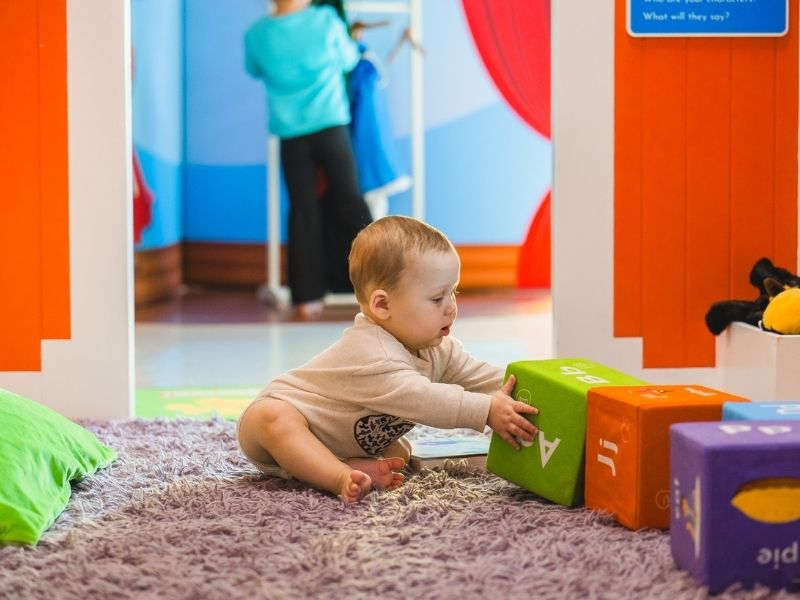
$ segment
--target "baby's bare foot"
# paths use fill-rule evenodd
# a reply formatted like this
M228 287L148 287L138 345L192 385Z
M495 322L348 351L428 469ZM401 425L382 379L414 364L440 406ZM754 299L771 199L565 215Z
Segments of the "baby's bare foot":
M350 467L356 470L361 471L369 476L372 481L372 485L379 489L385 489L392 490L398 488L403 484L405 477L402 473L398 472L405 465L405 461L401 458L397 457L383 459L353 458L345 461Z
M370 476L366 473L362 471L354 469L347 474L344 479L339 496L345 503L352 503L357 502L365 495L369 492L372 486L372 482Z

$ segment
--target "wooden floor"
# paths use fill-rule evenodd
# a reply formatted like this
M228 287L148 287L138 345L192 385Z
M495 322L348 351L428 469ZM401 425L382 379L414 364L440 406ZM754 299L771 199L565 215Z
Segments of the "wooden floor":
M327 306L320 321L298 322L289 308L277 310L261 304L254 289L244 290L190 288L180 297L170 301L139 308L136 312L135 340L136 384L139 389L235 386L261 386L284 372L305 362L338 340L357 312L356 306ZM458 296L459 314L455 334L473 356L497 365L504 365L517 360L552 358L552 312L549 292L545 290L466 290Z
M274 308L260 302L255 289L215 288L193 286L185 289L180 296L170 300L137 307L135 313L136 323L281 323L298 321L290 307ZM459 316L477 316L526 314L535 314L551 310L549 289L486 289L482 290L468 290L460 293L458 297ZM327 305L319 321L324 322L350 321L359 310L356 304Z

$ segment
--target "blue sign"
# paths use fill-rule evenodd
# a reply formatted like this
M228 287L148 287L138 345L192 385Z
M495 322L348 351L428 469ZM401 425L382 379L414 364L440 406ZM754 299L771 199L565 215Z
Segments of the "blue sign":
M788 31L788 0L627 0L627 29L629 34L635 37L746 36L754 37L763 36L782 36Z

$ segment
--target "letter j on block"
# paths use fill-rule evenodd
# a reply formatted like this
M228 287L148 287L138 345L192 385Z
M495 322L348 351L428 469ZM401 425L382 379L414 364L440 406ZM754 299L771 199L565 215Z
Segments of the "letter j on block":
M696 421L719 421L724 403L748 403L745 399L718 390L696 385L654 385L649 386L606 387L591 389L588 393L585 501L589 508L611 512L620 524L631 529L649 527L666 529L669 525L669 427L674 423Z

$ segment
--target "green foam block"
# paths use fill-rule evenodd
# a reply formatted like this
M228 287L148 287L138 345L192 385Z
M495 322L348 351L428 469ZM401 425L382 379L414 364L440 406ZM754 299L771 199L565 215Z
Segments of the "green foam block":
M505 376L515 375L517 380L513 392L513 398L538 407L540 413L535 416L525 415L541 430L532 445L516 451L495 432L492 436L486 466L489 471L542 497L564 506L574 506L583 503L587 391L593 387L642 385L646 382L600 364L582 358L565 358L546 360L518 361L508 365Z

